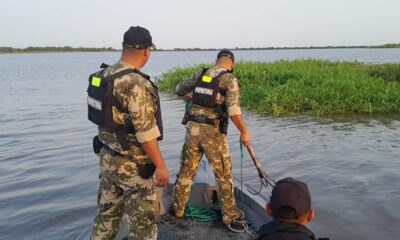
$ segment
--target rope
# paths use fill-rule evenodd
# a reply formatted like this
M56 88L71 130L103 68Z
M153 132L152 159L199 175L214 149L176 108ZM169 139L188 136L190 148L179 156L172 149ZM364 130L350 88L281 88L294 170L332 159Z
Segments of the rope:
M243 177L243 149L242 143L240 138L239 137L240 151L241 158L240 171L240 180L241 196L241 204L243 205Z
M188 110L190 107L190 101L185 100L184 103L185 101L185 110Z
M221 218L221 212L207 207L195 207L188 204L185 209L185 216L190 217L195 220L201 222L207 222ZM254 238L256 236L251 232L251 228L248 224L247 221L236 221L234 222L238 224L243 228L239 229L236 229L231 226L231 224L226 225L232 232L241 233L246 233L250 236Z
M221 218L221 214L220 211L206 207L198 207L192 206L189 204L188 204L185 209L185 216L191 217L193 219L200 222L207 222Z
M252 231L251 227L248 225L247 221L237 221L233 222L241 226L243 228L241 229L236 229L231 226L232 223L227 225L227 226L232 232L241 233L246 233L253 238L255 237L255 235Z

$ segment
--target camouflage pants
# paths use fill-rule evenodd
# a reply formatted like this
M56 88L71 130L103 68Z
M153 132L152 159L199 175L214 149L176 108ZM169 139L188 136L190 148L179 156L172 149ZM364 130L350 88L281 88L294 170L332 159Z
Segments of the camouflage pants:
M94 221L92 236L92 240L102 240L115 239L119 229L119 225L123 215L126 214L129 228L129 232L128 239L157 239L157 233L156 217L158 214L158 209L159 205L153 178L148 179L144 179L139 176L137 164L132 161L119 156L112 156L106 151L103 148L100 153L100 162L101 174L98 203L99 211Z
M172 205L174 212L178 215L183 215L186 204L190 196L191 187L203 154L207 157L209 164L213 170L217 184L217 191L222 211L224 224L228 224L242 217L240 210L236 206L233 189L234 188L231 170L232 168L230 155L227 142L225 135L221 134L215 126L197 123L193 122L189 122L186 135L185 142L182 149L181 156L181 164L179 173L174 190Z

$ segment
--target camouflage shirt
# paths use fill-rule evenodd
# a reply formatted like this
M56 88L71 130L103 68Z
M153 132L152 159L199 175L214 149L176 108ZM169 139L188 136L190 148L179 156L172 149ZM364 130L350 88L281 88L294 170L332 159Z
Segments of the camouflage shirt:
M127 138L131 146L131 151L124 151L117 139L115 134L107 131L100 127L98 133L100 141L119 153L126 155L132 155L139 158L143 158L144 162L148 162L148 158L141 144L142 143L155 139L160 136L160 132L157 126L155 114L157 108L156 101L157 94L156 96L155 90L149 81L137 73L131 73L115 79L113 93L118 99L124 107L128 109L129 114L119 112L114 106L112 110L114 123L124 124L125 120L131 121L135 130L135 134L127 134ZM135 68L119 60L119 62L107 68L104 72L104 76L108 76L129 68Z
M226 90L226 95L224 96L217 92L216 98L216 102L219 104L225 103L229 116L240 115L241 113L240 102L239 104L240 95L239 82L235 76L230 73L228 73L221 76L219 85L222 90ZM183 96L187 94L192 93L195 87L196 82L201 73L196 73L189 79L180 83L176 88L176 92L179 96ZM193 104L190 109L190 113L193 115L204 115L210 118L216 119L217 115L216 111L213 109L196 105ZM205 74L212 77L216 77L220 73L227 70L217 65L207 70Z

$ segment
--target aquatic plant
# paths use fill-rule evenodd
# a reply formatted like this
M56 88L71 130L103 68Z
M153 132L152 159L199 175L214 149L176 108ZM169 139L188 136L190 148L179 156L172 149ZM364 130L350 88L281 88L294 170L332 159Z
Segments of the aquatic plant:
M308 60L288 61L284 60L270 63L250 62L239 62L235 68L235 75L241 82L241 105L249 110L261 113L280 115L306 113L319 115L337 113L377 113L400 112L400 64L394 64L374 65L355 62L336 62L321 60ZM179 82L192 76L195 72L200 70L202 66L176 68L163 74L158 84L161 90L168 91L173 91Z

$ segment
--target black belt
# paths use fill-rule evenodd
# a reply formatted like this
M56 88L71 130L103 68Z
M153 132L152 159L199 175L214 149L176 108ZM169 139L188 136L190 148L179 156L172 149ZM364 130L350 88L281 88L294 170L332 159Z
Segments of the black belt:
M192 115L189 116L189 121L193 121L199 123L207 124L212 125L216 125L215 123L215 119L208 118L207 116L201 115L198 116Z
M123 155L119 152L116 151L108 146L104 144L103 147L106 151L110 153L110 155L115 156L119 156L124 157L124 155Z
M114 157L117 156L127 159L128 159L134 162L139 165L139 167L140 169L140 165L149 165L147 164L142 164L138 163L136 158L134 156L130 155L126 155L121 153L117 151L116 151L108 146L104 144L102 148L104 148L110 155ZM140 174L142 174L141 172Z

